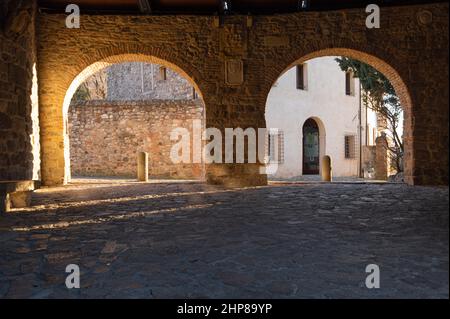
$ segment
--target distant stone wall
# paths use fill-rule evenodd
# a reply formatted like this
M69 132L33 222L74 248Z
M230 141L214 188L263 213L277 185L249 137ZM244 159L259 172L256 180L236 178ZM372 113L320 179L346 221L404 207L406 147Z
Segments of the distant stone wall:
M192 99L193 95L193 89L191 84L184 78L176 72L166 67L165 78L161 77L163 72L160 72L161 65L155 64L135 62L123 63L111 65L106 69L107 87L107 95L106 99L114 101L119 100L123 101L128 100L174 99L181 100Z
M180 100L176 101L160 100L151 101L129 101L125 102L97 101L89 101L71 105L69 112L69 126L71 165L72 176L109 176L136 177L137 170L136 165L138 152L149 152L149 178L199 179L203 179L203 164L173 164L170 158L170 150L176 141L170 141L170 132L176 127L183 127L190 130L192 139L192 121L203 119L203 104L201 100Z
M22 2L14 0L1 0L0 5L0 180L40 180L40 156L38 100L36 69L36 52L35 23L37 11L36 2L31 0Z

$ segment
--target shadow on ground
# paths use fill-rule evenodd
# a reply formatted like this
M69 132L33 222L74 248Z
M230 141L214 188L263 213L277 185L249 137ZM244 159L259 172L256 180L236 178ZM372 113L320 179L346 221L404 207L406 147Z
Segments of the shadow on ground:
M401 184L322 184L284 185L239 189L226 189L193 182L177 183L141 184L131 182L104 184L78 184L62 188L38 190L33 196L33 206L0 217L0 296L4 298L448 298L448 188L412 187ZM365 266L373 263L379 265L381 273L381 289L365 288ZM67 264L78 264L81 270L81 289L67 289L65 285Z

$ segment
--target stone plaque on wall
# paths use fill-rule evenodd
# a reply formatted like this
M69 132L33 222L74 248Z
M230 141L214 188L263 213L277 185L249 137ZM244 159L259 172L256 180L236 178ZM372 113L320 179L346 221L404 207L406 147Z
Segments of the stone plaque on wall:
M244 83L243 61L239 59L230 59L225 61L225 81L227 85L240 85Z
M224 54L229 56L236 55L244 56L247 51L247 44L248 32L246 27L243 27L242 23L238 24L228 24L223 26L220 30L220 49Z

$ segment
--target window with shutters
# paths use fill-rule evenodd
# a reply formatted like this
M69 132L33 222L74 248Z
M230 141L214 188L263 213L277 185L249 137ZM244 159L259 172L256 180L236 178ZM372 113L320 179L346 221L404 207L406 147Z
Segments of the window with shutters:
M345 73L345 93L347 96L351 96L355 95L355 80L352 72L350 71Z
M352 159L356 158L356 135L346 135L345 138L345 158L348 159Z
M164 81L167 80L167 68L163 66L161 66L159 70L160 72L160 79Z
M267 146L268 154L268 158L270 163L280 163L278 164L284 163L284 132L280 130L276 131L278 132L269 132L268 137Z
M300 90L306 90L307 88L307 64L301 64L296 66L296 88Z

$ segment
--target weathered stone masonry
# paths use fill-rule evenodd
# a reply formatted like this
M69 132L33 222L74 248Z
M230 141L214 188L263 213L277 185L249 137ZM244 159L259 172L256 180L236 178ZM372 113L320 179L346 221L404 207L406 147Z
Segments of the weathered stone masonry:
M0 6L0 180L40 180L40 161L37 82L35 70L36 66L35 33L35 22L37 10L34 2L29 1L22 7L17 6L17 1L1 1Z
M170 134L173 129L179 127L188 129L192 140L192 127L194 119L203 123L203 106L200 100L156 100L152 101L89 101L72 105L69 110L69 126L71 165L72 176L78 175L85 176L113 176L136 177L137 170L136 161L138 152L149 152L149 177L156 178L203 179L203 164L197 164L181 163L175 164L171 161L170 152L172 147L177 141L170 141ZM192 141L190 145L192 154Z
M411 184L448 184L448 3L381 8L381 29L367 29L365 25L366 13L361 9L324 12L302 12L290 14L266 16L254 16L251 20L244 16L227 16L222 26L214 16L82 16L80 29L68 29L64 27L65 15L40 14L37 24L38 34L38 65L42 159L42 180L46 185L62 184L68 180L67 124L66 93L75 79L75 84L96 70L115 62L140 61L166 65L187 76L203 97L206 109L206 126L211 127L265 127L264 115L265 101L271 86L282 72L298 62L323 55L344 55L359 59L376 67L390 79L397 91L405 108L405 180ZM230 185L257 185L266 183L265 175L259 175L259 165L239 164L216 164L207 166L208 182ZM28 160L18 165L30 173L33 161ZM20 175L13 164L6 164L14 170L6 178L15 178ZM23 129L14 134L23 134Z
M160 100L181 100L192 99L193 95L192 85L185 79L171 69L166 68L166 79L161 79L160 68L163 66L143 63L123 63L121 64L114 64L107 68L106 76L107 80L107 100L122 100L120 101L157 99Z

